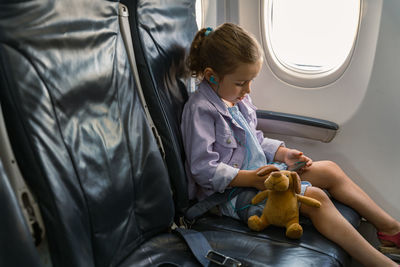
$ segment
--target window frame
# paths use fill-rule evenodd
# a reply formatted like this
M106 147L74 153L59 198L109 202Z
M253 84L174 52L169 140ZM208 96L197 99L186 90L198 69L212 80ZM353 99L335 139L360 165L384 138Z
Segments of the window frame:
M271 13L272 3L273 0L260 0L260 18L261 40L267 64L276 77L285 82L292 85L305 88L311 88L322 87L331 84L341 77L349 65L357 43L360 28L363 6L363 0L359 0L360 4L359 16L355 34L352 46L342 64L326 70L301 70L288 65L280 61L273 51L271 37L267 32L270 32L271 24L271 16L267 16ZM266 11L264 13L265 5L268 5ZM267 23L265 17L265 16L269 17Z
M198 29L200 29L204 27L204 5L203 0L196 0L195 3L195 13L196 23L198 27ZM197 8L198 7L197 5L198 1L200 4L199 3L200 10L198 14ZM199 13L200 17L198 18L197 16Z

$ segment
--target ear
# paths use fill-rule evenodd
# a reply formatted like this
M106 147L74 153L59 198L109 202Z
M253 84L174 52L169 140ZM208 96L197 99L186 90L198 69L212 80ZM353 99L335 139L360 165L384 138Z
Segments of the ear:
M205 68L205 69L203 73L204 78L209 82L212 83L210 80L211 78L211 76L213 76L215 81L218 82L219 82L219 78L218 76L212 68L209 67Z
M299 194L301 191L301 181L299 175L298 176L297 172L292 171L294 172L291 172L292 181L293 185L293 189L295 193Z

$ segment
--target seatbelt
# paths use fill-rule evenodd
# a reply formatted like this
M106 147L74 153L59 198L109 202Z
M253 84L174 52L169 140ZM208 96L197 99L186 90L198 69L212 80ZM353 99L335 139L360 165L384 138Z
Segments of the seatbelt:
M230 189L226 190L222 193L217 192L198 202L193 205L189 208L187 210L185 213L184 220L185 218L185 223L192 224L193 224L195 220L204 214L212 208L229 200L229 198L233 198L243 191L243 188L237 188L235 189Z
M213 250L207 240L202 233L191 229L186 229L194 224L195 220L217 205L221 204L227 201L229 197L234 197L242 191L238 187L237 190L227 190L223 193L215 193L191 206L186 212L180 223L187 228L182 228L176 227L172 230L177 233L182 237L183 237L196 259L204 266L209 266L210 261L223 266L242 266L241 262L235 259Z
M204 214L211 209L216 206L224 203L229 202L236 197L235 204L229 203L242 221L245 223L247 223L248 218L253 215L261 215L260 211L257 205L252 205L251 201L258 192L258 190L254 188L236 187L231 189L227 190L223 193L215 193L211 195L203 200L198 202L187 209L184 216L180 218L180 223L190 228L190 225L194 224L196 220Z
M187 229L178 227L174 227L172 231L181 236L189 247L193 254L203 267L208 267L211 261L217 264L222 266L226 266L237 267L242 266L241 262L235 259L213 250L209 243L202 233L191 229Z
M129 14L128 9L124 4L119 3L119 21L121 32L122 37L125 45L126 51L128 58L133 74L138 91L139 97L141 101L147 120L152 131L160 151L164 160L165 158L165 152L164 148L162 144L161 138L156 128L149 111L144 97L143 91L139 77L138 70L136 65L136 61L132 42L129 21Z

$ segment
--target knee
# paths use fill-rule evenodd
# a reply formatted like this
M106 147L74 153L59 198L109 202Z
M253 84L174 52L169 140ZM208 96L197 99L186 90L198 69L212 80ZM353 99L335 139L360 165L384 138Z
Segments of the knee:
M331 200L327 194L322 189L315 187L308 187L305 193L305 196L316 199L317 200L322 203L321 204L321 208L316 208L305 205L302 204L300 210L301 213L312 219L316 216L320 216L320 212L322 211L322 206L324 210L325 209L326 209L333 206L333 204Z
M313 198L321 202L321 204L327 203L325 204L332 203L329 197L326 193L326 192L321 189L317 187L308 187L305 193L305 196Z
M342 171L338 164L335 163L335 162L328 160L324 160L326 161L320 161L321 166L324 170L324 171L333 173L337 173L338 171Z
M349 180L347 176L340 167L339 165L332 161L321 161L320 164L321 170L325 175L325 177L330 178L334 186L341 184L341 183L345 183Z

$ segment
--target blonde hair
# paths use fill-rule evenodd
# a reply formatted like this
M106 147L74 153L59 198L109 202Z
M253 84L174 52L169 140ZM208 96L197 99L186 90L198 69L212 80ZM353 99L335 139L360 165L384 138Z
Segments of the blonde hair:
M263 53L259 44L255 38L248 32L239 26L232 23L224 23L211 32L209 28L201 28L196 34L190 48L190 52L186 62L192 76L202 79L203 71L208 67L212 68L221 79L227 74L233 73L239 65L245 63L255 63L262 59Z

